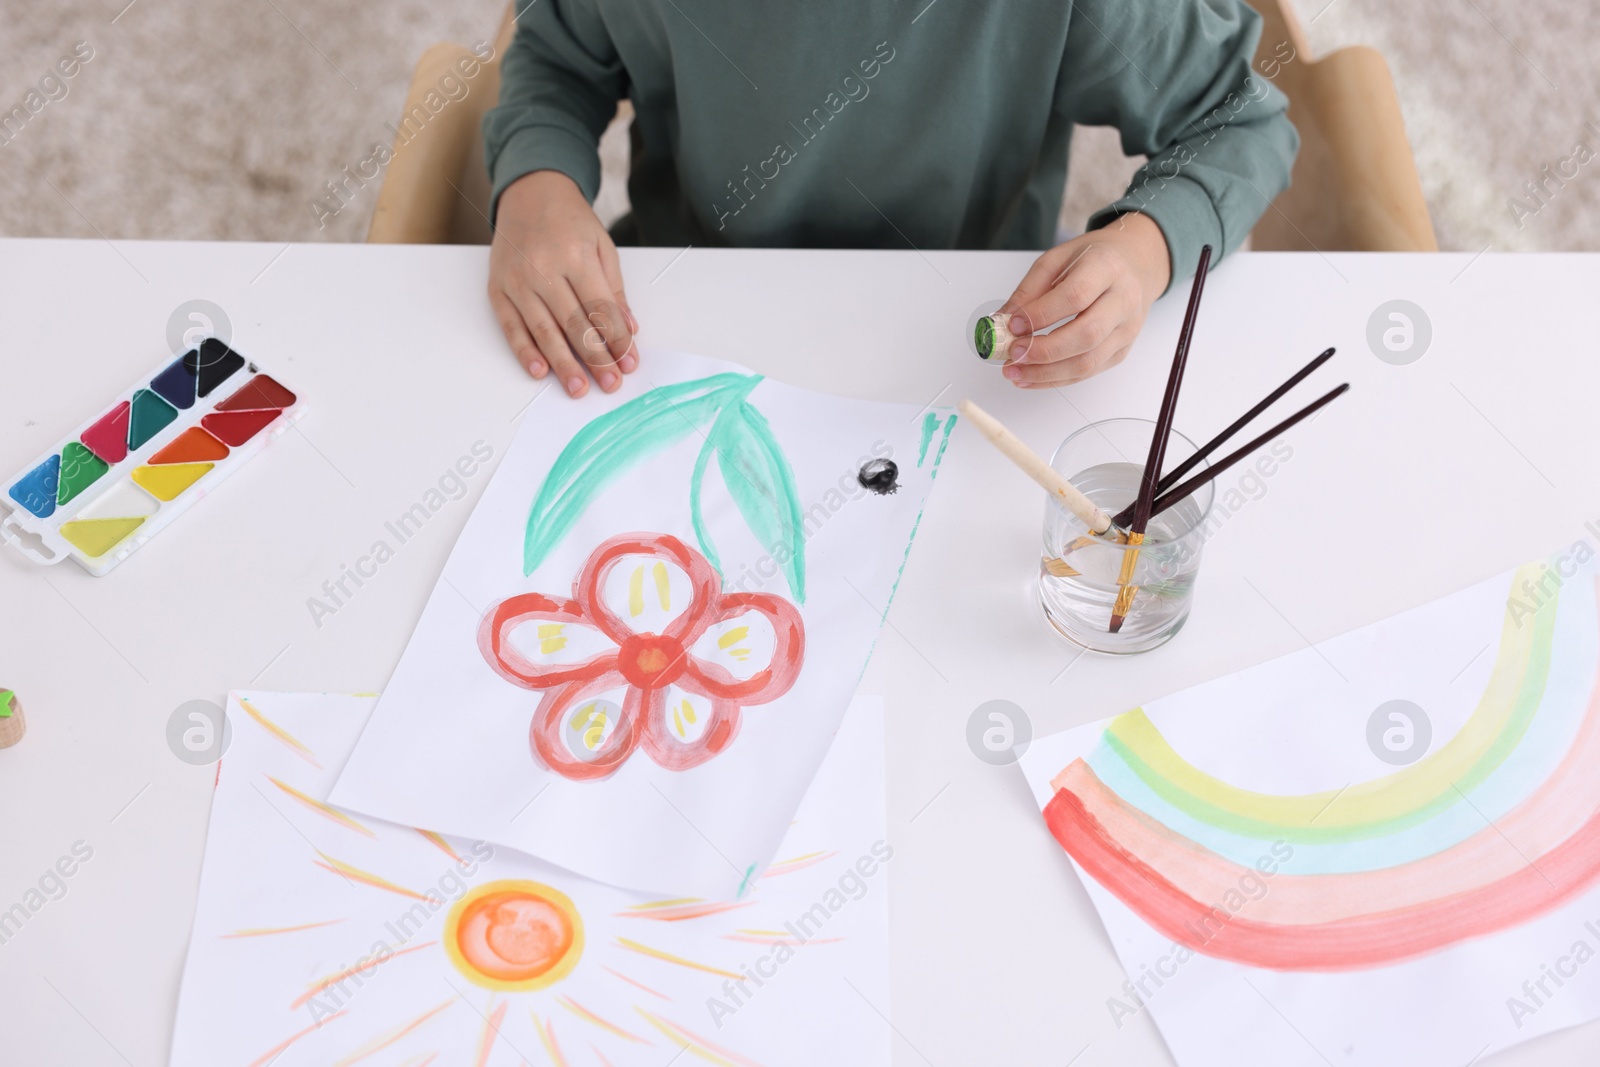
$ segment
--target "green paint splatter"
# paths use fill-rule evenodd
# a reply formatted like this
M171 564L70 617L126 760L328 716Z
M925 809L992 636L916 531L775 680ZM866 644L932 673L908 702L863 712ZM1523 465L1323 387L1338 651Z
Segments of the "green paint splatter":
M922 424L917 467L921 467L926 457L932 438L940 423L940 414L935 411L929 411L924 417Z
M925 501L918 513L909 536L886 604L880 616L880 624L886 620L909 560L909 555L925 511ZM951 414L945 424L944 437L938 450L935 455L933 467L930 472L930 481L934 480L951 432L958 418L956 414ZM858 687L870 664L881 629L875 634L865 663L857 680ZM938 414L930 413L936 424L938 420Z
M14 691L7 689L0 689L0 718L9 718L13 713L14 709L13 705L14 695Z
M950 435L957 421L958 416L952 412L945 422L940 445L936 454L930 475L930 479L936 479L939 466L947 446Z
M747 868L736 894L736 899L741 899L750 887L751 881L757 865L753 863Z

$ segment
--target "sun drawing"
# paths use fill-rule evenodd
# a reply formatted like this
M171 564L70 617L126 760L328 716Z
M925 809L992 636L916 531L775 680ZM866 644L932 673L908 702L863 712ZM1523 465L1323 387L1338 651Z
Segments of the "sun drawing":
M478 885L458 901L451 910L444 925L444 946L453 965L469 980L482 987L500 991L532 991L552 986L572 971L583 953L583 926L576 908L568 896L549 886L529 880L501 880Z

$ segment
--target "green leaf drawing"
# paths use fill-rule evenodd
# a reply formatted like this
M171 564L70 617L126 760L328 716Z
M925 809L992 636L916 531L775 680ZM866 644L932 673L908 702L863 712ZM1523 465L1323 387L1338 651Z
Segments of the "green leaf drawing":
M586 424L563 449L537 493L527 521L524 550L524 574L531 574L550 554L597 495L624 472L692 432L704 432L727 406L742 404L745 396L760 382L761 376L724 373L688 382L659 387Z
M703 517L702 496L704 477L711 456L715 453L725 486L753 534L780 565L797 603L805 600L805 532L793 471L766 418L743 397L717 415L692 471L690 489L691 517L698 542L707 559L721 572L721 562Z

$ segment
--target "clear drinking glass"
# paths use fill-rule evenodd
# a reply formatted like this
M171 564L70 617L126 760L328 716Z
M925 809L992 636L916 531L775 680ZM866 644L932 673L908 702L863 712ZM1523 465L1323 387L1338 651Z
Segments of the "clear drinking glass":
M1047 621L1063 636L1090 650L1120 654L1143 652L1160 646L1178 632L1188 618L1214 493L1212 482L1150 520L1143 545L1130 546L1107 536L1094 535L1078 517L1047 496L1038 591ZM1135 499L1154 428L1150 420L1123 418L1092 423L1068 437L1051 458L1051 466L1106 512L1115 514ZM1112 615L1123 583L1119 580L1130 552L1135 554L1130 585L1136 587L1119 632L1109 632ZM1168 471L1195 453L1197 445L1174 430L1168 443L1164 467ZM1187 478L1206 469L1204 460L1183 477Z

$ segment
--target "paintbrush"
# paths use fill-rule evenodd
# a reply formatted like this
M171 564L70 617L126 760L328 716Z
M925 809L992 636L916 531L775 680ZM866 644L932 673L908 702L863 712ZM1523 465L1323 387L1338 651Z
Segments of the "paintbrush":
M1335 351L1331 346L1299 370L1190 456L1160 478L1156 490L1158 499L1190 471L1291 389L1334 355ZM1135 504L1131 503L1112 518L1115 525L1125 528L1132 521Z
M958 409L984 436L1063 506L1075 515L1097 534L1104 534L1112 529L1111 517L1056 471L1004 425L969 400L962 400Z
M1327 361L1336 353L1331 346L1297 371L1184 461L1161 477L1157 485L1158 500L1192 469L1207 458L1241 429ZM1072 577L1080 573L1065 562L1065 557L1095 541L1090 537L1079 537L1067 545L1060 557L1047 558L1043 564L1047 572L1057 577ZM1112 517L1119 539L1122 531L1132 520L1134 504L1130 504ZM1152 510L1152 516L1165 508Z
M1141 474L1141 483L1128 533L1129 548L1124 554L1118 580L1119 589L1109 626L1111 634L1120 631L1137 589L1131 582L1139 553L1137 546L1143 542L1169 438L1212 251L1210 244L1202 247L1187 306L1145 466Z
M1162 494L1152 505L1152 516L1167 510L1265 444L1310 416L1349 390L1350 386L1346 381L1261 434L1203 471Z

